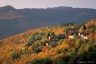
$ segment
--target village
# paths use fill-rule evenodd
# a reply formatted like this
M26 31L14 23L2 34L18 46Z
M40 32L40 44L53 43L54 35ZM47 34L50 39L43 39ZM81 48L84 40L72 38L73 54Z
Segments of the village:
M78 39L79 39L83 42L81 43L87 43L88 41L88 37L86 33L84 31L86 28L84 25L83 30L80 31L76 30L69 30L69 28L66 28L64 33L66 34L61 34L55 35L54 32L50 33L47 33L47 38L45 39L45 43L42 47L42 51L44 51L51 48L51 47L55 47L59 44L61 44L64 39L68 39L68 38L72 39L76 41Z

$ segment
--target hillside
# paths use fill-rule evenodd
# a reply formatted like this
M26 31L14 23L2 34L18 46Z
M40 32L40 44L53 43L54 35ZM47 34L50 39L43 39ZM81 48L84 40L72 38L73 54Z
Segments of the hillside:
M87 64L95 64L96 62L96 56L95 58L96 52L96 20L91 20L91 21L81 25L77 24L66 24L58 26L52 27L39 28L30 30L23 33L8 37L8 38L1 40L0 41L0 64L7 64L5 63L14 64L46 64L77 64L81 64L79 63L83 62ZM80 32L81 34L82 35L76 35L77 32L78 33ZM73 35L74 37L75 38L70 37L72 38L68 37ZM88 38L83 38L83 37L87 37ZM75 28L80 27L77 29ZM81 32L79 31L82 31L82 33ZM67 32L68 30L68 34ZM76 36L76 39L75 37Z
M47 9L34 9L36 8L28 9L29 8L21 9L15 9L14 7L10 6L3 6L5 7L0 7L0 39L8 37L12 35L14 35L20 33L21 33L27 30L41 27L50 26L56 26L62 24L69 23L73 22L71 23L80 23L90 21L92 19L96 19L96 9L79 8L65 7L61 6L63 7L45 8Z

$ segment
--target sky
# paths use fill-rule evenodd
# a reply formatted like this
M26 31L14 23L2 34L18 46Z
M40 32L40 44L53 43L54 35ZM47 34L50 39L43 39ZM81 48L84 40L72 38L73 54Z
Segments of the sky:
M7 6L5 5L10 5L17 9L28 8L47 8L52 7L50 8L54 7L63 6L67 6L75 8L92 8L96 9L96 0L0 0L0 7Z

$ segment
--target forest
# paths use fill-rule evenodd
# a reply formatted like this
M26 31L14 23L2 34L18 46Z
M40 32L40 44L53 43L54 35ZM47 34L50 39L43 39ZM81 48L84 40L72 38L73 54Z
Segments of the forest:
M41 28L34 29L26 31L26 32L11 36L7 38L0 40L0 64L96 64L96 32L96 20L91 20L91 21L81 24L70 23L64 24L57 26L49 26Z

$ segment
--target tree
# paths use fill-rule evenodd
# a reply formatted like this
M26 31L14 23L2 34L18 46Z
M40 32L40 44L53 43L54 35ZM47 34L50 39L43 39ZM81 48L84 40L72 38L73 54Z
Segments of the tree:
M47 46L43 46L42 49L43 53L44 52L49 49L48 48Z
M83 30L86 30L86 26L84 24L83 26Z
M57 53L55 54L60 54L62 52L58 49L57 48L55 52Z
M76 47L79 47L80 49L81 44L81 40L79 39L77 39L76 43Z
M88 53L87 54L87 60L95 60L96 62L96 56L95 58L96 52L90 52Z
M34 52L33 51L32 46L29 46L28 51L30 53Z
M86 45L85 50L86 51L88 52L93 50L93 47L90 45Z
M61 45L63 41L62 39L60 40L59 40L58 44Z
M0 42L0 44L1 46L2 42Z
M68 49L67 48L63 48L62 52L68 52Z
M41 49L37 46L38 47L34 47L35 52L37 53L41 52Z
M78 52L78 48L76 46L75 51Z
M95 33L95 28L93 26L91 29L92 33Z
M14 60L20 57L20 56L19 52L13 50L10 54L11 58Z
M47 39L50 35L50 33L49 32L47 34L46 32Z
M75 30L79 30L82 25L76 24L73 29Z
M50 36L54 37L55 35L53 31L52 33L51 31Z
M31 63L32 64L52 64L50 58L42 58L38 59L34 59Z
M79 55L74 55L76 56L71 56L69 59L68 64L77 64L78 58L81 56Z
M78 50L78 54L83 54L85 51L85 46L87 45L83 44L82 44L80 48Z
M25 46L23 47L22 48L22 54L26 54L28 52L28 48L29 47Z
M76 50L75 52L74 50L70 52L71 57L72 56L75 56L76 54Z
M27 44L25 45L30 46L31 46L31 44L35 41L35 37L33 36L31 36L30 39L29 39Z

